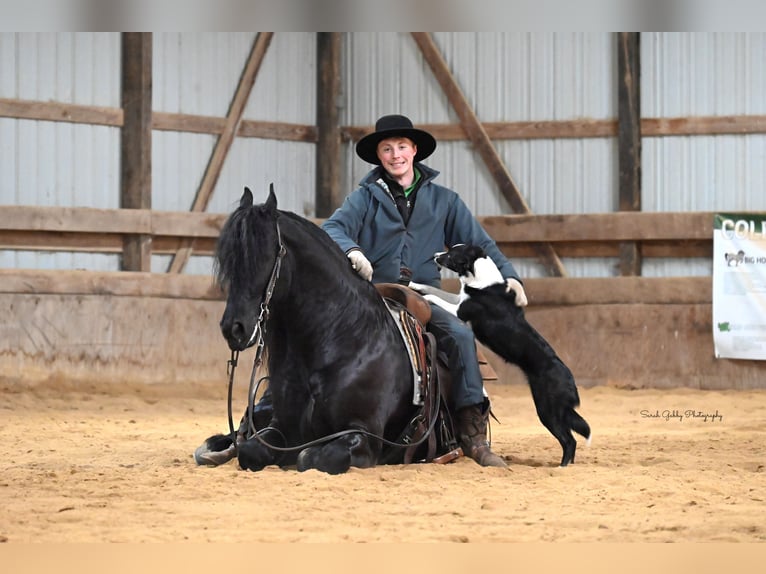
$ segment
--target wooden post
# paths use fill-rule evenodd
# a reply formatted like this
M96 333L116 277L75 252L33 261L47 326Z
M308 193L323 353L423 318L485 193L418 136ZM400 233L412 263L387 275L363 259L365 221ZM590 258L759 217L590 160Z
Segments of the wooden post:
M617 33L618 45L618 137L619 159L619 211L641 211L641 124L640 101L640 35L636 33ZM621 242L620 247L619 270L621 276L641 276L642 258L640 244L636 242Z
M451 73L443 57L429 33L418 33L412 32L412 36L418 45L424 57L460 119L461 125L466 134L483 159L499 188L515 212L523 214L531 213L529 208L490 139ZM551 245L543 242L536 247L540 257L550 273L555 276L567 276L566 270Z
M339 120L341 34L336 32L318 32L317 37L317 123L315 213L318 218L327 218L342 202L340 183L341 142Z
M122 87L121 102L124 120L121 132L121 178L120 207L130 209L151 209L152 180L151 173L152 109L152 33L122 33ZM126 236L123 243L122 270L147 272L151 271L152 235L139 234Z

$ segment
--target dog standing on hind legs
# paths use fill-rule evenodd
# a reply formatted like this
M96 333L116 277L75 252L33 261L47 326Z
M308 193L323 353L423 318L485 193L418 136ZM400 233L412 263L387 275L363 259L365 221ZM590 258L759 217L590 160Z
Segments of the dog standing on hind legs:
M577 444L572 431L585 437L589 445L591 433L589 425L574 409L581 404L573 375L548 342L526 320L523 309L516 304L514 292L509 293L505 282L492 261L480 247L471 245L456 245L447 252L437 253L434 258L437 264L458 274L461 286L457 302L450 302L436 294L433 289L416 284L409 285L414 289L422 292L429 301L451 312L470 325L477 339L506 361L518 366L526 375L539 419L561 445L563 451L561 467L573 463Z

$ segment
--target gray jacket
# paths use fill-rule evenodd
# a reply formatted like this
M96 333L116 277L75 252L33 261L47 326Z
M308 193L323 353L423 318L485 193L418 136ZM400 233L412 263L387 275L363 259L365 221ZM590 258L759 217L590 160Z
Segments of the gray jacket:
M512 264L500 251L495 243L478 223L456 192L432 182L439 172L417 162L416 166L424 180L417 192L417 198L407 226L405 225L392 196L381 176L381 167L374 168L360 182L360 186L347 197L344 202L321 226L345 253L357 248L361 250L373 266L373 282L398 282L402 266L411 270L413 281L439 287L441 282L440 272L433 258L434 254L456 244L476 244L482 247L496 264L504 277L520 279Z

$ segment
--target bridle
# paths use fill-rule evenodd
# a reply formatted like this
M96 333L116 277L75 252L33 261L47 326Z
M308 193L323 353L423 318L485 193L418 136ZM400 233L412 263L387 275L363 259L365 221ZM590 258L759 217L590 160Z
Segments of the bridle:
M269 449L282 452L296 451L327 442L349 434L361 434L379 441L388 446L400 448L410 448L418 446L427 440L435 428L437 417L432 415L426 430L418 440L412 441L405 436L402 443L387 440L383 437L362 429L347 429L292 447L280 447L271 444L261 437L260 433L268 430L279 431L271 426L256 431L253 419L253 404L258 388L263 380L269 377L263 377L255 382L256 373L262 362L262 357L265 346L264 337L264 329L270 313L269 307L280 272L283 258L287 252L283 243L278 218L276 224L276 231L279 247L273 269L260 306L260 312L251 341L255 339L256 350L249 383L247 415L249 430L260 443ZM234 428L232 408L234 375L238 362L239 351L233 351L227 363L228 385L228 420L231 439L236 454L237 451L237 432ZM438 378L436 392L432 394L436 403L431 406L431 412L438 408L440 397ZM423 421L424 415L420 411L410 422L411 427Z
M255 432L252 416L252 406L254 398L253 391L253 385L256 372L262 362L262 357L265 345L264 338L264 326L270 314L269 307L280 272L283 258L287 252L283 242L278 218L276 224L276 231L278 243L278 250L273 269L265 290L263 299L260 306L260 311L251 340L255 340L256 351L251 376L248 394L248 403L247 414L249 423ZM233 422L232 401L234 374L238 361L239 351L232 350L231 357L227 363L227 372L229 376L228 393L228 418L230 434L236 452L236 433Z

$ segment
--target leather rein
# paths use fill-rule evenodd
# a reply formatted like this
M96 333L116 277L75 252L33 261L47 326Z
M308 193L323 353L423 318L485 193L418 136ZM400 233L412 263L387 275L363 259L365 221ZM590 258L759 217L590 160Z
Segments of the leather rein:
M254 400L253 390L253 384L256 372L262 361L262 357L265 346L264 337L264 327L270 313L269 307L280 272L283 258L287 252L282 240L281 232L278 219L276 225L276 231L279 247L275 263L260 306L260 312L251 341L255 338L256 351L251 376L248 394L248 406L247 410L249 425L254 428L252 417L252 404ZM237 451L236 433L233 422L232 405L234 374L238 361L239 351L232 350L231 357L227 363L227 372L229 376L228 393L228 420L232 443Z

